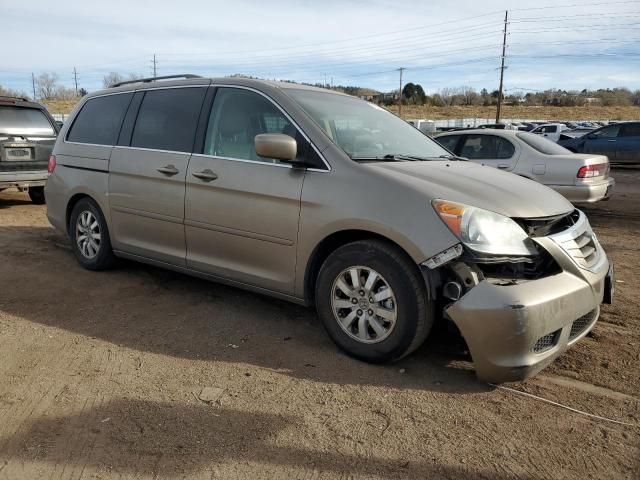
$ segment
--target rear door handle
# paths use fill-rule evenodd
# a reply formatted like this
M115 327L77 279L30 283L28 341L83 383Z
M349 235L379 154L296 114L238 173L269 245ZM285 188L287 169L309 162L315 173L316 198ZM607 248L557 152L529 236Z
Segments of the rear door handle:
M179 171L174 165L170 164L164 167L158 168L157 171L166 175L171 176L175 175L179 173Z
M508 169L510 165L506 164L498 164L497 168L502 169Z
M196 172L192 173L193 176L206 182L209 182L217 179L218 175L213 172L213 171L209 169L206 169L200 172Z
M608 142L616 142L616 139L609 139Z

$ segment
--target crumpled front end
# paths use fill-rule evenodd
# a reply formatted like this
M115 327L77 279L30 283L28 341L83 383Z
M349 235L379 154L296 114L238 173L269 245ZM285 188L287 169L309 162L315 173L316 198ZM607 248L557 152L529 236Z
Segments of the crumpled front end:
M485 264L473 262L463 256L447 267L462 288L460 297L445 309L446 315L456 324L466 341L472 356L478 377L483 380L497 383L524 379L540 371L570 346L588 333L598 319L601 302L610 300L612 285L612 269L604 252L583 213L576 210L553 229L534 224L529 226L531 236L536 243L541 257L538 264L519 266L515 264L506 266L498 262Z

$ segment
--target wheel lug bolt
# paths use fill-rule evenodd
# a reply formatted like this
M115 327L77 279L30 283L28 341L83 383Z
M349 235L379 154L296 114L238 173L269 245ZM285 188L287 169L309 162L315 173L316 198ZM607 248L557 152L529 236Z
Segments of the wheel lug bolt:
M364 296L365 294L366 293L362 290L360 290L359 294L360 296Z
M351 301L352 304L357 304L358 302L359 301L355 298L352 298Z
M363 311L362 310L358 310L357 313L357 315L362 315L363 313Z
M373 315L373 313L374 313L372 309L369 309L368 312L369 315Z
M371 297L370 296L369 301L370 303L374 303L374 299Z

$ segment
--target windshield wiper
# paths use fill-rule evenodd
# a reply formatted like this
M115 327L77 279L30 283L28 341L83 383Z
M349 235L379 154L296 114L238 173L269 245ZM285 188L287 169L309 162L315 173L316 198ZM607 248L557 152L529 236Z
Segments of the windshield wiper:
M468 159L467 158L454 155L441 155L437 158L449 159L447 160L458 161L468 161Z
M382 156L351 156L352 160L357 161L365 160L374 161L425 161L430 159L426 157L421 157L408 155L398 154L387 154Z

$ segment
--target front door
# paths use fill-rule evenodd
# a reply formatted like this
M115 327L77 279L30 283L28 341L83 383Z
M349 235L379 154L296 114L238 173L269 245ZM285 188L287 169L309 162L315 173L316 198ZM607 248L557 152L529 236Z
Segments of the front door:
M305 171L282 162L257 156L254 146L255 135L262 133L285 133L297 139L299 156L305 154L304 140L287 116L267 98L257 92L245 89L229 87L217 89L205 136L203 154L192 156L186 178L185 225L187 249L187 265L192 268L235 281L283 293L293 293L295 273L296 251L301 194Z
M207 87L183 87L145 91L131 134L129 145L116 146L111 153L109 177L109 196L113 234L113 245L115 249L177 265L185 265L184 205L186 172L193 146L198 119Z
M615 162L617 158L616 157L617 144L621 126L620 124L615 124L594 131L588 134L587 134L582 152L587 153L605 155L608 157L610 162Z

